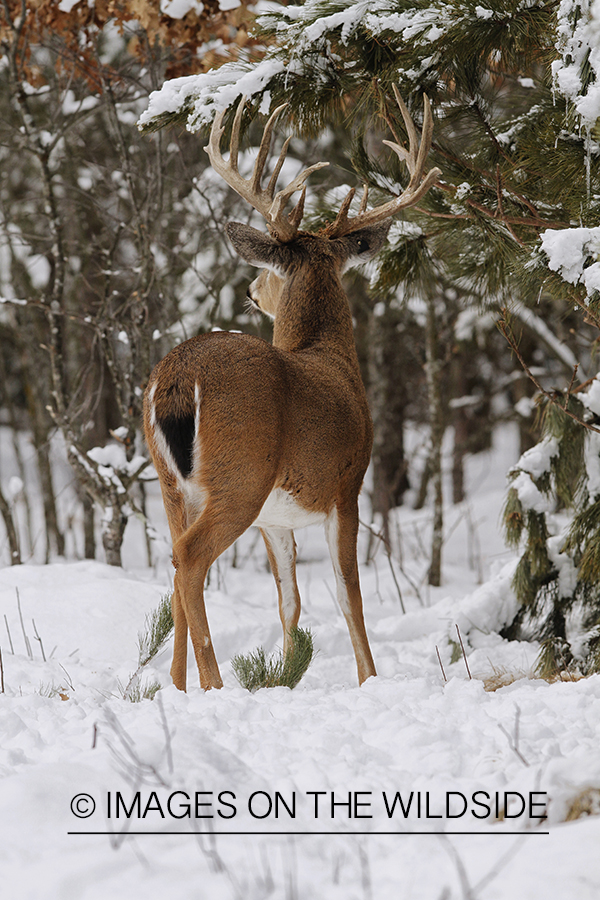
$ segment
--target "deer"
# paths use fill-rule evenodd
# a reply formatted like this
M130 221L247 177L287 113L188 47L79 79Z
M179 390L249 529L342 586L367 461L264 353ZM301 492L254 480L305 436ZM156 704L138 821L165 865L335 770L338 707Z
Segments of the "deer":
M171 602L174 625L174 643L171 676L176 688L186 691L188 634L194 651L201 689L221 688L223 684L212 641L204 600L205 581L210 565L251 526L259 527L276 584L285 655L291 646L291 635L299 620L301 603L296 574L295 530L313 524L323 524L336 584L337 600L347 624L356 662L359 685L376 673L365 624L357 561L358 497L370 459L373 435L371 418L357 358L350 305L340 279L346 268L373 258L384 246L393 215L417 203L439 179L441 170L424 168L432 142L433 121L429 101L425 96L421 139L396 86L393 91L408 133L408 149L397 141L384 141L407 166L410 178L407 187L387 202L368 210L368 188L365 186L357 215L349 214L355 190L351 189L341 204L335 220L316 232L301 231L308 176L329 163L321 161L307 168L277 193L276 185L291 138L286 139L266 188L261 185L275 121L287 103L277 108L266 123L251 177L243 178L238 169L241 122L247 98L240 99L233 122L228 160L220 152L226 109L215 116L206 149L212 169L264 219L268 234L236 221L225 225L228 238L240 259L263 270L249 286L248 297L254 307L273 319L272 344L251 334L220 332L199 335L179 344L153 368L144 396L144 429L148 447L159 481L172 541L175 572ZM284 210L291 197L299 192L299 198L288 215Z

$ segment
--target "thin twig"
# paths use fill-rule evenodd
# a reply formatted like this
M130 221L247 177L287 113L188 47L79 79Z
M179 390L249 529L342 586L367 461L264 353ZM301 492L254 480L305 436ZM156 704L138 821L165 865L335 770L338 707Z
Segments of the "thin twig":
M8 621L6 614L4 614L4 618L7 632L11 650L12 655L14 655L14 647L9 626Z
M520 760L526 767L529 767L529 763L524 757L520 751L518 746L519 740L519 731L520 709L517 705L515 716L515 732L514 739L501 723L498 726L503 733L504 733L508 740L510 747Z
M472 676L469 667L465 650L461 634L459 628L458 624L456 624L456 628L464 660L465 664L470 680L472 680Z
M0 650L0 693L5 694L4 676L4 672L2 654L1 647Z
M26 648L29 658L33 660L33 654L29 640L25 630L23 618L21 608L20 601L20 597L18 587L15 588L16 591L18 610L24 638Z
M72 680L68 672L62 664L59 664L61 669L62 669L66 676L68 688L72 691L76 691Z
M32 622L34 631L35 639L39 642L42 658L45 663L46 661L46 657L44 649L42 640L37 630L36 624L34 619L32 617Z
M569 385L566 391L565 402L565 407L568 401L568 398L571 394L573 389L573 385L576 377L579 366L579 362L574 365Z
M378 532L371 526L361 520L360 519L360 524L367 528L371 534L377 538L382 542L389 565L392 576L398 595L403 614L406 614L406 611L401 590L393 565L391 552L388 541L387 541L382 533Z
M436 644L436 651L439 663L442 673L445 682L447 682L447 678L445 674L444 668L442 663L441 658L438 648Z

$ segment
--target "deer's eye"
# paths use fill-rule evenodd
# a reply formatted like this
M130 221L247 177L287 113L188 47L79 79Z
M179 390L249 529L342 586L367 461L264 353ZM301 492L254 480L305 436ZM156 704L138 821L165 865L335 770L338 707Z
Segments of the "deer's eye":
M368 242L362 239L359 239L357 243L357 249L359 254L361 254L369 250L369 246Z

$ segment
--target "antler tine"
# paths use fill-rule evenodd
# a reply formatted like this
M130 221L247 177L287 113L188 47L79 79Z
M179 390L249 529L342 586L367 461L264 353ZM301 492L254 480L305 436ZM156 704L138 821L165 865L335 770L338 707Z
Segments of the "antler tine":
M382 142L393 150L400 160L405 162L410 174L409 183L399 196L371 210L366 210L367 190L364 191L358 215L353 217L348 217L348 210L353 194L346 197L334 222L325 229L329 237L340 237L362 228L378 223L392 216L401 209L415 205L439 179L442 171L436 167L425 173L425 163L431 147L433 131L433 119L428 98L424 94L424 107L423 126L420 141L413 121L396 85L393 85L395 97L406 127L409 143L408 149L397 142L386 140Z
M363 194L360 205L359 210L359 216L363 215L366 211L367 206L368 196L369 189L367 184L363 184Z
M283 145L277 162L268 184L266 191L272 198L274 194L276 183L286 158L289 145L291 141L291 135L285 141Z
M268 157L273 129L275 121L281 112L288 104L284 103L274 110L269 118L265 126L253 172L251 182L251 190L256 191L261 191L261 182L265 164ZM283 162L280 154L280 159L278 162L279 170ZM265 193L269 194L269 188Z
M289 223L297 230L298 230L303 217L306 193L306 185L302 189L300 197L297 203L288 216Z
M412 176L413 168L417 161L419 144L418 135L412 118L400 94L398 87L394 83L393 88L396 101L401 113L406 129L409 141L409 151L397 143L388 141L384 141L384 143L396 150L398 156L406 161L408 167ZM429 104L425 102L425 108Z
M244 108L247 99L245 95L242 97L235 114L230 143L230 152L229 161L230 165L235 172L238 172L238 158L241 123ZM224 114L225 110L221 115L221 124ZM224 129L221 126L221 136Z
M273 199L270 209L270 213L273 219L278 219L288 199L296 192L304 189L306 180L313 172L329 165L329 162L318 162L304 170L286 187L277 193Z
M220 142L224 131L223 122L226 110L218 113L213 123L208 144L205 149L208 154L212 168L244 199L252 205L264 218L273 237L281 242L288 242L294 238L298 232L304 209L305 183L311 173L329 164L325 162L320 162L304 170L286 187L275 194L276 182L284 163L291 138L285 141L273 173L266 188L262 188L261 182L268 155L275 120L287 104L280 105L271 115L266 123L252 174L249 179L244 179L238 172L238 156L241 121L246 98L242 97L238 105L232 129L229 161L224 161L220 148ZM283 214L283 210L290 197L297 191L303 191L299 200L287 218Z

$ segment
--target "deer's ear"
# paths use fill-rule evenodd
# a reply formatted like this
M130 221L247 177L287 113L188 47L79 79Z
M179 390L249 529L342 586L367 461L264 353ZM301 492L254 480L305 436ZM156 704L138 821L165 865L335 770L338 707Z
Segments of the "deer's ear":
M250 265L267 268L275 271L278 275L282 275L289 259L289 249L275 240L271 236L259 231L251 226L236 222L229 222L226 226L227 235L238 255Z
M372 259L382 248L385 244L391 223L390 219L358 230L342 238L338 239L343 246L346 254L346 262L344 268Z

